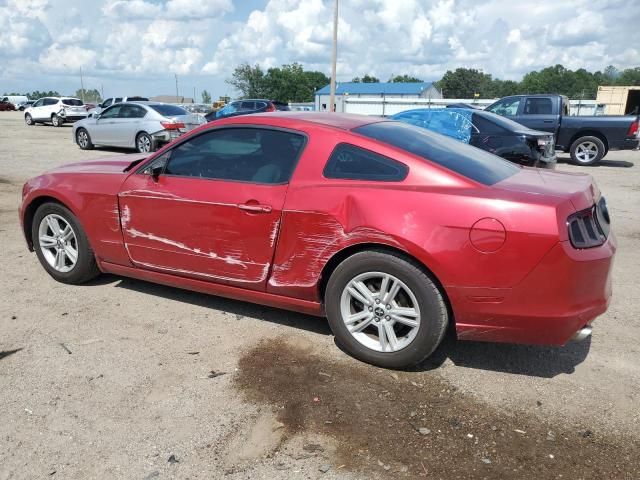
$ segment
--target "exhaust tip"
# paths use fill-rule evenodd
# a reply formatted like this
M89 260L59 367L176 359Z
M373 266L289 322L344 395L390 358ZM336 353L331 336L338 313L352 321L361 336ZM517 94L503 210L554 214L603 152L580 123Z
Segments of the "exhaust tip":
M576 332L570 341L574 342L578 342L582 341L591 336L592 332L592 327L590 326L585 326Z

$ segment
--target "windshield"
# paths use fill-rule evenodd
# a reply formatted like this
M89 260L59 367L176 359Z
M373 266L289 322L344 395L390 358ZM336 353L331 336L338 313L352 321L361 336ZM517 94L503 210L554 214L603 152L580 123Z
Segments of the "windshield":
M154 110L164 116L168 117L173 116L188 115L189 113L184 109L180 107L173 105L148 105L148 107Z
M83 102L81 100L77 99L63 99L61 100L64 105L75 106L82 106L83 104Z
M492 185L513 175L519 171L519 167L497 156L447 137L416 126L394 121L385 121L357 127L353 131L365 136L394 146L442 166L477 182L487 185Z

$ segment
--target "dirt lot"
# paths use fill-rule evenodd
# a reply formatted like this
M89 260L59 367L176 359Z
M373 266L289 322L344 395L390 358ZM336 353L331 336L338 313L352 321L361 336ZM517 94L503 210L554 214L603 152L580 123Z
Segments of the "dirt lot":
M25 179L64 162L127 153L110 150L81 151L71 140L71 127L25 126L19 113L0 112L0 229L2 241L0 327L0 480L43 478L85 479L224 478L234 479L363 478L640 478L640 200L640 152L611 152L601 167L582 169L561 162L559 169L593 174L608 200L619 245L614 274L614 297L609 311L596 321L592 340L559 349L446 341L429 362L410 372L391 372L356 363L337 348L324 321L316 318L106 275L89 285L74 288L54 282L25 248L16 213L21 186Z

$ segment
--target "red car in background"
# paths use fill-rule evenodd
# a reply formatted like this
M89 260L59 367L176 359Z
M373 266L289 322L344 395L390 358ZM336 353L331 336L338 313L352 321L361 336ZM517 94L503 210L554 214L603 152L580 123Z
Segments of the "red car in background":
M0 111L15 111L15 106L13 103L4 101L1 101L0 104Z
M20 215L29 248L35 251L45 270L56 280L76 285L105 272L327 317L338 342L355 357L383 367L402 368L421 361L435 350L450 324L460 339L558 345L590 335L590 323L607 308L611 293L610 273L616 245L604 199L590 176L522 168L486 152L415 126L379 118L321 113L278 113L220 119L190 132L149 157L112 158L67 165L30 180L24 185Z

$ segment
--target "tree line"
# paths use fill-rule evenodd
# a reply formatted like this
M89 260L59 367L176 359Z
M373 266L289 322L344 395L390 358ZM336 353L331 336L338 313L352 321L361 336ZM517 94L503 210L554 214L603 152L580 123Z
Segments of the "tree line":
M612 66L608 66L602 71L590 72L584 69L570 70L560 64L537 71L533 71L525 74L521 81L494 79L491 75L475 69L459 68L453 71L447 71L442 78L435 84L443 93L444 98L472 98L476 95L481 98L497 98L510 95L544 93L554 93L564 95L574 99L596 99L598 86L608 85L631 86L640 86L640 67L630 68L620 71Z
M462 68L447 71L442 78L435 83L446 98L497 98L509 95L535 93L555 93L564 95L574 99L596 99L598 85L640 86L640 67L619 70L612 66L608 66L602 71L590 72L584 69L570 70L561 65L556 65L537 71L528 72L520 81L498 79L489 74L476 69ZM317 90L329 84L330 80L324 73L317 71L306 71L300 63L286 64L264 70L258 65L243 63L235 68L231 76L226 82L235 88L240 94L240 98L265 98L287 102L312 102ZM80 89L75 92L75 98L84 98L86 102L100 102L102 99L99 91L95 89L82 91ZM34 91L27 93L13 93L4 95L25 95L32 100L48 96L62 96L56 91ZM421 82L422 80L410 75L391 75L388 82ZM381 80L370 73L359 77L354 77L351 82L376 83ZM211 103L212 98L207 90L202 90L202 103Z
M596 99L598 85L640 86L640 67L629 68L621 71L610 65L604 71L590 72L584 69L570 70L560 64L540 70L527 73L521 81L496 79L490 74L475 69L463 68L447 71L441 79L434 84L442 91L445 98L496 98L509 95L533 93L555 93L578 99ZM247 63L237 66L228 82L245 98L268 98L276 100L295 102L313 102L315 91L329 84L329 78L321 72L305 71L301 65L297 63L263 71L259 65L252 66ZM388 82L420 82L424 80L404 74L392 76ZM360 83L378 83L380 79L370 74L366 74L361 77L355 77L350 81Z

